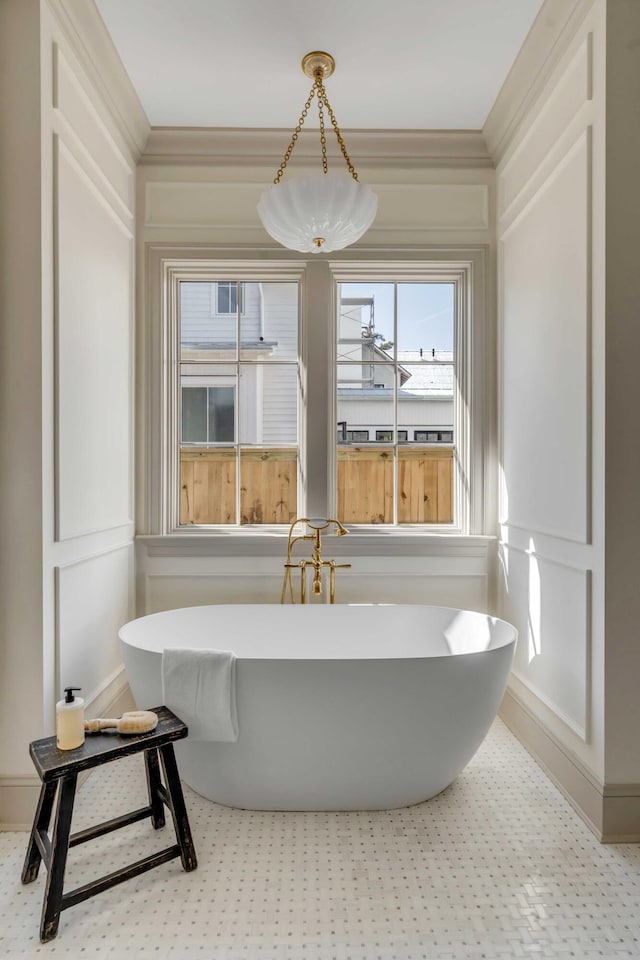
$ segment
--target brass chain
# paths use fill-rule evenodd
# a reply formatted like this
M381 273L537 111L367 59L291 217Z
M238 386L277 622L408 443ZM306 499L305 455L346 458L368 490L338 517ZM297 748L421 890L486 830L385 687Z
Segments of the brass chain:
M320 129L320 135L322 158L323 173L326 174L328 170L325 128L322 97L318 91L317 98L319 115ZM319 91L320 91L322 87L320 76L319 73L316 77L316 85Z
M358 176L347 151L335 116L327 97L322 78L322 72L318 71L315 76L314 82L288 147L273 182L275 186L280 182L299 136L308 113L313 97L317 95L320 125L320 134L323 172L326 174L328 170L325 127L323 108L325 106L329 115L333 129L349 171L354 180L358 182Z
M274 179L273 183L278 184L282 177L306 118L313 98L316 93L316 82L315 80L298 122L289 145L286 151L281 164Z
M318 99L322 98L329 114L334 131L349 171L354 180L358 182L358 176L352 163L348 153L333 111L327 97L325 89L321 79L318 84Z

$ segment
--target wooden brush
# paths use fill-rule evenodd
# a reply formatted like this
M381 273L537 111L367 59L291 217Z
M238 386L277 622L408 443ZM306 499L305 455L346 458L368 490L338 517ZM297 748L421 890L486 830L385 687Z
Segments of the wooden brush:
M152 731L157 726L158 720L157 714L150 711L132 711L124 713L120 719L113 719L97 718L85 721L84 728L86 732L93 733L115 727L119 734L139 734Z

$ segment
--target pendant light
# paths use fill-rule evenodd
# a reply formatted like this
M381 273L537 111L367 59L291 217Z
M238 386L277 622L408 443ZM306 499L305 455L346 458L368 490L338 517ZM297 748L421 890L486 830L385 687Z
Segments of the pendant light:
M377 208L377 197L369 187L360 183L346 148L332 108L328 100L323 80L334 72L335 60L327 53L317 51L308 54L301 60L304 74L313 78L313 85L272 186L263 193L258 204L258 213L267 233L286 248L307 253L331 252L342 249L357 241L373 223ZM282 178L315 95L319 114L322 173L295 178L283 183ZM324 111L325 107L349 172L345 175L328 174Z

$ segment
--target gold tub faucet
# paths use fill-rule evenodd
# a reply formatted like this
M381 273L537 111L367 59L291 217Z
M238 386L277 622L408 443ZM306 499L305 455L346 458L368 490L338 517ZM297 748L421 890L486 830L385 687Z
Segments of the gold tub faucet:
M280 603L285 603L288 587L292 604L296 602L293 584L292 569L300 569L300 603L306 603L307 580L307 567L313 568L312 593L321 596L323 589L321 572L323 567L329 567L330 595L330 604L335 603L335 570L350 568L352 564L338 564L333 560L322 560L322 532L332 525L336 527L336 534L341 537L349 532L339 520L331 518L297 518L290 524L287 546L287 557ZM312 559L303 559L297 562L292 561L292 551L295 544L300 541L313 541ZM294 536L295 526L305 524L303 533Z

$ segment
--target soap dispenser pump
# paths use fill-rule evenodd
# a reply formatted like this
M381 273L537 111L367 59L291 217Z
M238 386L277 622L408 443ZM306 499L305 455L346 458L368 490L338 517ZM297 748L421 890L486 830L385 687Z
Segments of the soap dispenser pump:
M56 735L57 749L62 750L75 749L83 744L85 739L84 722L84 699L74 696L74 691L82 689L78 687L65 687L65 699L60 701L56 705Z

